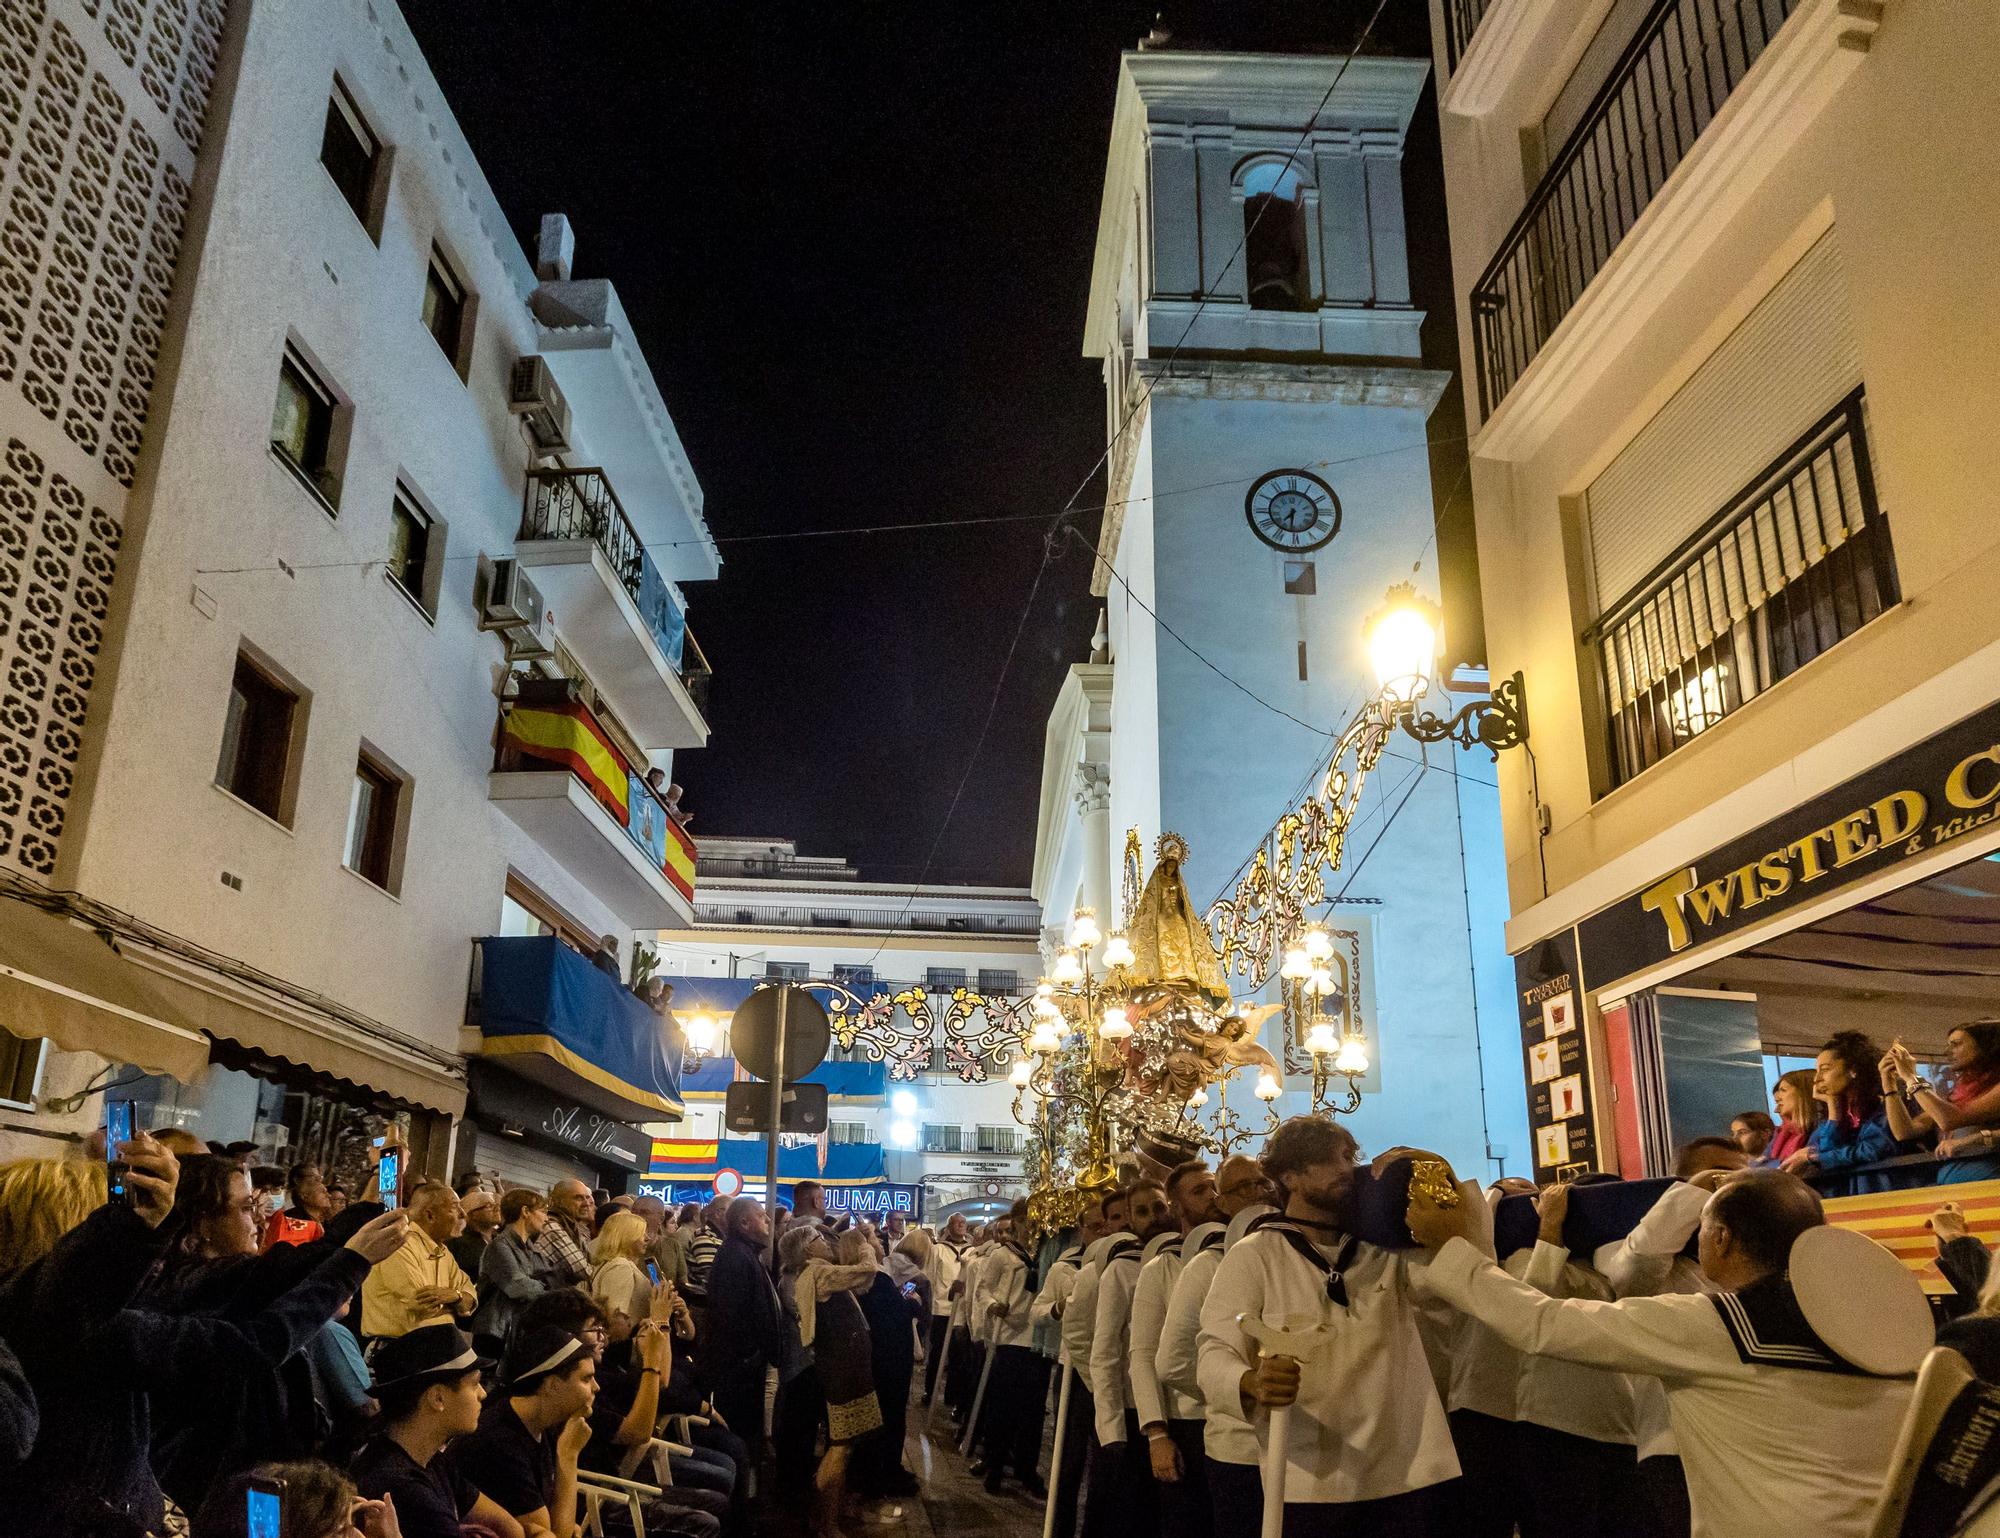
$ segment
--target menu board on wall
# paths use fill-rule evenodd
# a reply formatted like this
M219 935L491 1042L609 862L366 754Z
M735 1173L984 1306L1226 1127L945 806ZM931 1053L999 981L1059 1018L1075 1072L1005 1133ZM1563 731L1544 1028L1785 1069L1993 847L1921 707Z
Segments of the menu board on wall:
M1601 1168L1587 1032L1582 1016L1575 933L1566 931L1514 957L1522 1031L1524 1076L1528 1100L1534 1174L1539 1184Z

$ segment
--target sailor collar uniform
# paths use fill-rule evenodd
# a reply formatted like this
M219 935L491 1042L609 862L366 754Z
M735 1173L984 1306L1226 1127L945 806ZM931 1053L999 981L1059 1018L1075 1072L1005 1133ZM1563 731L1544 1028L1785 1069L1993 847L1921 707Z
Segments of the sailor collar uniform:
M1089 1246L1062 1318L1062 1340L1064 1352L1085 1388L1095 1394L1095 1382L1091 1369L1092 1342L1095 1326L1097 1296L1104 1260L1109 1253L1139 1246L1136 1238L1128 1233L1101 1236Z

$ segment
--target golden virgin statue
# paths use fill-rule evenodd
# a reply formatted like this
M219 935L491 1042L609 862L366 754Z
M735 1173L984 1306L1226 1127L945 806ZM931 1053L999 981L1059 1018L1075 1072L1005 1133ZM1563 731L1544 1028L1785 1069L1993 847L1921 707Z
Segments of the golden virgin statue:
M1182 836L1168 831L1156 841L1156 864L1132 913L1127 936L1136 959L1127 972L1133 994L1141 995L1150 988L1190 989L1218 1009L1227 1005L1229 989L1206 922L1195 913L1180 870L1189 850Z

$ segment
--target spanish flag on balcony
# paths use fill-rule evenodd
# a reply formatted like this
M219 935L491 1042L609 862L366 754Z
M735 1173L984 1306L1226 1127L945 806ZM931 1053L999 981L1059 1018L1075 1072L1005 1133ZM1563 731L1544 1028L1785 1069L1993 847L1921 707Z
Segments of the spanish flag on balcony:
M679 825L668 819L665 831L663 870L671 884L688 900L693 900L696 874L696 852L693 840Z
M514 706L504 717L503 730L506 745L525 756L563 766L582 780L623 827L630 818L628 774L625 762L580 701L564 704Z
M704 1167L713 1166L718 1156L718 1140L655 1138L652 1145L651 1170L656 1173L671 1173L675 1166Z

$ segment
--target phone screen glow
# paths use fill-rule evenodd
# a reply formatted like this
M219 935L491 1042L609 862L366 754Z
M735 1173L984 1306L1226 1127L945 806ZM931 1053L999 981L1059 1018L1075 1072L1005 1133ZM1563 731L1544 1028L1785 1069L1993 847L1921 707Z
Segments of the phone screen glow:
M268 1490L252 1488L246 1491L246 1538L280 1538L282 1519L281 1497L278 1493Z

